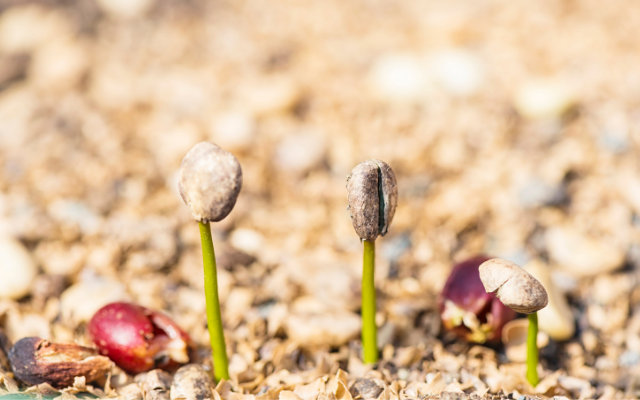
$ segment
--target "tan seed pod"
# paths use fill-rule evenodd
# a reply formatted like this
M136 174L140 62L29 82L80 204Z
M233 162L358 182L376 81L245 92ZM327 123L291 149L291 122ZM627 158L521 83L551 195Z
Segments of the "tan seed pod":
M495 293L504 305L520 313L529 314L537 311L547 306L548 302L548 296L546 290L539 281L523 269L514 263L503 259L492 259L483 263L479 268L480 278L487 292Z
M242 171L238 160L230 153L223 150L215 144L207 142L202 142L195 145L182 160L179 179L179 191L184 202L190 207L193 218L201 222L219 221L225 218L231 211L235 204L242 185Z
M28 385L38 385L46 382L57 388L63 388L73 385L75 378L84 376L87 383L103 377L113 368L113 363L109 358L99 355L97 350L70 343L52 343L46 340L35 337L28 337L20 340L13 346L8 355L15 377Z
M352 171L347 179L348 207L352 219L352 223L356 232L362 240L373 241L380 235L385 236L394 216L397 204L397 187L395 174L389 165L383 161L375 159L371 159L358 164Z

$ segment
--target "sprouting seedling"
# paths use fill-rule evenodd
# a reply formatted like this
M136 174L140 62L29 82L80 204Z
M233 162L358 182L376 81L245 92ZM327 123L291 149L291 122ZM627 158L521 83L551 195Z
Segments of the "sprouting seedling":
M372 364L378 361L377 336L377 329L375 320L376 308L376 296L374 280L375 262L375 241L378 235L385 235L394 216L397 203L397 188L395 174L388 164L380 160L366 160L355 167L347 179L348 205L354 229L364 243L362 293L362 344L364 352L364 363Z
M537 336L538 332L538 323L537 312L548 305L548 295L542 284L526 271L514 263L503 259L492 259L483 263L479 268L480 278L487 292L495 293L503 304L519 313L528 314L529 325L527 336L527 379L532 386L536 386L539 381L537 370L538 358Z
M227 356L218 295L216 262L209 221L216 222L222 220L230 213L234 206L242 185L242 172L240 164L232 154L223 150L214 144L207 142L202 142L195 145L187 154L182 161L179 179L179 191L184 202L190 207L193 218L199 223L202 247L205 283L206 310L214 363L214 376L218 381L222 378L229 379Z

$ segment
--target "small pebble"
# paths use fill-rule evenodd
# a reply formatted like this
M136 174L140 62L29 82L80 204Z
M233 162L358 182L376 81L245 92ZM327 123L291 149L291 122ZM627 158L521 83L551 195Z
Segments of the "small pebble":
M403 234L389 238L383 243L382 248L382 252L385 257L391 262L395 262L406 252L411 248L411 242L409 234Z
M621 297L628 297L630 292L636 285L636 281L634 275L622 274L612 274L610 275L599 275L594 279L591 290L591 299L599 304L608 305L613 303ZM611 289L615 287L615 291Z
M598 274L613 271L622 266L625 255L624 251L603 240L590 237L570 226L566 225L562 226L555 226L548 229L545 234L545 242L552 260L561 268L576 277L583 277L594 276Z
M477 92L482 83L484 76L482 65L476 56L471 52L461 49L450 49L434 53L430 58L432 70L435 78L445 90L451 94L459 96L468 96Z
M50 90L60 90L72 88L79 84L85 73L88 68L89 62L87 50L81 42L68 39L52 42L38 49L33 58L28 73L32 82L36 85L43 89Z
M83 266L87 252L83 245L75 244L70 246L60 242L41 242L37 247L35 251L36 257L47 274L56 275L70 276L78 272Z
M525 83L519 88L515 97L514 102L517 111L526 118L532 120L547 120L558 119L577 103L575 95L564 83L549 79L550 80L536 80Z
M534 208L546 205L551 205L560 203L564 199L566 195L563 188L560 186L550 184L535 178L531 178L526 181L519 187L518 194L518 199L523 206L527 208Z
M37 273L37 269L34 261L28 251L21 243L14 239L9 237L0 237L0 278L0 298L18 300L29 293Z
M361 321L357 314L344 311L335 311L321 314L291 314L285 319L286 331L290 339L295 342L306 346L320 345L339 346L358 336L361 328Z
M258 255L264 244L264 238L262 234L254 230L244 228L240 228L233 231L230 237L230 242L234 248L251 255Z
M283 77L274 77L253 82L249 82L245 87L241 89L241 101L247 108L250 112L257 116L261 116L286 112L292 109L298 101L300 97L300 91L296 83L290 79Z
M33 4L24 4L26 5L12 7L4 9L0 17L0 50L9 54L26 53L31 52L41 45L53 39L67 36L72 33L72 27L69 20L65 17L63 13L55 11Z
M65 277L61 275L56 275L40 274L35 278L32 290L32 296L35 304L37 304L36 308L42 308L47 300L50 298L58 298L62 292L63 292L67 285Z
M152 8L156 0L98 0L97 2L100 8L110 17L124 19L132 19L143 15Z
M65 290L60 297L61 301L61 313L64 319L76 321L77 323L89 321L100 308L109 303L119 301L128 301L130 298L126 291L125 285L112 279L92 276L84 279Z
M573 314L565 296L558 288L555 284L551 276L551 269L540 261L534 260L526 265L525 269L543 285L547 292L549 300L549 305L538 312L539 318L539 330L548 334L553 340L562 341L572 338L575 332L575 322Z
M640 353L636 351L631 350L627 350L619 356L619 364L624 367L632 367L640 363Z
M324 159L326 150L326 146L324 138L321 134L313 131L308 131L290 135L282 140L278 145L276 149L275 160L276 165L282 170L296 174L303 174L318 165Z
M190 400L201 400L213 398L213 382L210 376L201 365L191 364L183 366L179 369L174 376L174 380L170 390L170 396L171 400L185 399Z
M405 368L399 368L397 374L399 380L407 380L409 377L409 370Z
M173 378L169 373L158 369L156 369L137 376L136 381L140 383L144 392L145 398L147 400L170 400L170 390Z
M369 78L372 91L374 95L382 101L394 103L405 103L418 102L423 99L430 85L428 72L426 67L419 57L411 54L390 54L382 57L373 65Z
M384 387L378 384L375 380L371 379L362 378L358 378L351 387L350 392L353 398L370 399L377 399L379 395L384 391Z
M255 135L255 122L251 114L241 111L229 111L215 117L211 125L211 138L213 142L218 144L219 146L232 152L247 150L253 142Z
M145 399L144 393L140 387L137 384L133 383L118 389L118 394L125 400L141 400Z
M50 216L58 222L67 225L76 225L84 235L91 235L97 233L102 225L103 219L97 214L83 203L69 200L56 200L50 204L47 210Z
M630 145L628 136L627 132L608 129L603 129L598 136L597 144L603 149L608 151L612 153L618 154L623 153L629 150Z

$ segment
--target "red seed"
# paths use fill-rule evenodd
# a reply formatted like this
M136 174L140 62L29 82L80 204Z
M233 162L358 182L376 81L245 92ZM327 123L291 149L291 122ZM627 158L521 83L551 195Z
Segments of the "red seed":
M479 343L500 341L503 325L516 317L516 312L503 305L494 294L486 292L480 279L478 270L480 265L492 257L478 256L455 265L451 272L438 301L443 326L465 340Z
M134 374L148 371L155 368L174 369L180 365L189 362L189 351L193 346L190 338L173 320L161 313L130 303L111 303L98 310L91 320L88 325L88 332L101 354L106 355L125 371Z

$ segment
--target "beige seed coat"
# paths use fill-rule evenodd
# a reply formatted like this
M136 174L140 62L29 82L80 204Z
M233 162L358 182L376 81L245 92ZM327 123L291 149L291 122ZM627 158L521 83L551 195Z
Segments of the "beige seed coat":
M230 153L223 150L215 144L207 142L202 142L195 145L182 160L179 179L179 192L184 202L190 207L193 218L198 221L203 222L219 221L225 218L231 211L235 204L242 185L242 171L238 160Z
M548 296L546 291L540 282L523 269L514 263L503 259L492 259L483 263L479 268L480 278L487 292L494 293L502 302L506 306L520 313L529 314L537 311L547 306L548 302Z
M358 164L351 172L347 180L348 206L355 231L362 240L373 241L380 235L384 236L387 232L394 215L397 204L397 187L395 174L388 164L383 161L371 159Z

